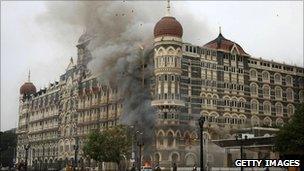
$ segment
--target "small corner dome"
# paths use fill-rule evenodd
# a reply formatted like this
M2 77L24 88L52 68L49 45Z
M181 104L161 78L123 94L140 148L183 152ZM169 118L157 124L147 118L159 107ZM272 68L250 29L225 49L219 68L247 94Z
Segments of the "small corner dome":
M183 29L181 24L173 17L169 16L166 16L157 22L154 28L154 37L167 36L172 36L181 38L183 35Z
M27 94L32 94L36 93L36 88L32 82L25 82L20 88L20 94L25 94L29 95Z

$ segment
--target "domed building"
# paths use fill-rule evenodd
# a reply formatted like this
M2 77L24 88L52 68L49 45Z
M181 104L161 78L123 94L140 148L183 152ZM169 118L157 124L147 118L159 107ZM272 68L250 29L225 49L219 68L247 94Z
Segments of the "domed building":
M20 94L28 95L36 93L36 88L32 82L25 82L20 88Z
M23 84L20 88L20 94L23 95L30 95L36 93L36 88L32 82L30 80L30 73L29 71L28 80L28 81Z
M170 14L170 6L168 2L167 14L158 21L151 32L154 36L153 43L153 57L143 66L133 65L138 68L134 69L142 80L143 85L148 87L151 93L151 105L144 105L154 109L149 114L155 115L146 120L141 120L131 128L137 133L143 130L138 125L151 129L146 125L154 124L147 136L151 137L149 141L145 141L142 150L142 158L139 157L139 146L133 141L133 156L124 156L130 161L135 162L130 164L146 163L152 166L159 165L165 170L169 170L175 164L181 170L191 170L194 165L199 166L200 162L199 144L200 137L203 136L203 158L206 171L212 167L232 167L232 162L240 156L239 150L227 147L221 148L213 142L224 139L231 144L235 139L235 135L244 132L259 137L272 137L278 131L277 127L289 122L297 104L304 102L304 68L255 57L248 53L237 43L224 37L221 31L217 37L204 45L194 45L183 40L183 28L187 27ZM91 131L101 131L115 125L121 124L121 117L130 110L125 102L132 100L122 96L129 93L123 92L115 86L111 86L105 81L103 73L92 73L88 65L92 58L89 45L93 37L87 33L83 33L77 42L77 64L71 58L70 62L64 73L59 76L59 80L49 84L46 88L37 90L34 84L29 80L20 87L19 122L18 127L17 162L25 161L25 145L30 144L28 155L28 164L35 170L60 170L68 164L74 163L75 151L79 168L96 168L99 163L84 156L83 148L86 138ZM263 149L246 147L246 158L269 158L276 159L271 146L263 146ZM198 120L201 116L205 119L203 135L200 134ZM153 71L146 75L146 68ZM120 80L119 85L126 85ZM112 74L105 73L107 77Z
M182 26L174 17L170 16L166 16L157 22L154 28L154 37L168 36L172 36L182 38L183 33L183 29Z
M151 158L154 159L153 164L158 163L163 167L167 169L171 168L174 163L180 167L191 166L197 163L198 155L198 149L195 140L193 140L199 138L195 127L191 120L182 119L188 117L188 115L182 111L186 110L185 103L181 95L180 91L182 75L183 41L182 42L183 28L179 21L170 15L170 7L168 3L167 11L167 15L157 22L154 28L154 62L155 66L154 70L155 76L155 87L158 87L155 90L156 95L151 104L157 109L156 117L157 116L155 128L156 136L155 150Z

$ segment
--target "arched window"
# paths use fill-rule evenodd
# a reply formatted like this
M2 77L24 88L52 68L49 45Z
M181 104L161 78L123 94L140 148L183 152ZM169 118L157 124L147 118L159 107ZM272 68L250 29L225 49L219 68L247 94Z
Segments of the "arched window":
M225 124L229 124L230 122L230 115L228 114L224 114L224 122Z
M258 85L256 83L252 83L250 86L250 91L252 96L257 96L258 94Z
M236 115L232 115L231 122L231 124L238 124L238 116Z
M189 167L194 167L192 166L196 164L195 156L192 154L187 154L185 158L186 158L186 165Z
M251 121L252 126L259 126L260 122L259 118L256 116L252 116Z
M269 85L264 85L263 88L263 97L265 98L269 98L270 96L270 89Z
M208 118L209 122L217 122L218 114L214 113L211 113L209 116L209 120Z
M155 162L159 162L160 160L160 155L161 154L157 153L155 155Z
M282 84L282 76L280 74L276 73L274 76L274 83L277 84Z
M231 105L231 107L237 107L237 98L233 97L235 98L232 98Z
M240 108L244 109L245 107L245 102L244 98L242 98L238 101L240 101Z
M291 88L287 88L286 91L286 95L287 101L293 101L293 90Z
M158 138L159 136L158 140L159 138L159 145L162 146L164 145L164 136L163 132L159 132Z
M189 133L187 132L186 132L184 137L185 143L186 145L190 145L191 142L191 138Z
M272 125L272 121L269 117L265 117L267 118L264 118L263 122L264 126L267 126L268 127Z
M246 122L246 116L244 115L240 115L239 119L240 118L239 122L240 120L240 124L245 124Z
M205 105L206 103L206 99L205 94L201 94L202 100L202 105Z
M251 109L252 113L258 113L259 108L259 104L257 100L253 99L251 102Z
M292 116L294 113L294 106L292 104L288 104L287 108L287 112L288 116Z
M217 95L213 95L212 104L214 106L218 105L217 104L218 96Z
M276 111L276 115L278 116L282 116L283 114L283 105L279 102L278 101L275 105Z
M172 147L174 142L174 139L173 134L170 130L167 136L168 136L168 142L167 140L168 143L168 147Z
M266 115L271 115L271 103L269 101L265 101L263 104L263 108L265 116Z
M276 88L275 86L275 99L282 99L282 88L277 86Z
M262 78L263 82L269 82L270 80L270 75L268 71L263 71L262 74Z
M292 86L293 84L293 80L292 76L288 75L285 77L286 86L287 85L288 86Z
M300 90L299 93L299 100L301 103L304 102L304 90Z
M276 120L276 125L280 127L284 125L284 123L283 119L279 118Z
M251 69L253 70L250 70L250 77L252 80L256 80L257 78L257 71L255 69Z
M229 106L229 101L230 103L229 97L224 97L224 106Z
M211 105L211 99L212 97L209 93L207 96L207 104L208 106Z

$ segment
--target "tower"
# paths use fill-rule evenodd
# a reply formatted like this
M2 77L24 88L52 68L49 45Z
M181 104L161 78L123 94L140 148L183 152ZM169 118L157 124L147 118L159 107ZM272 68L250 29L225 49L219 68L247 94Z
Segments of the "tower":
M78 52L77 65L78 67L82 67L86 68L88 63L92 60L92 56L88 48L88 46L92 38L92 36L86 32L85 33L81 35L78 41L78 44L76 45Z
M36 88L32 82L30 80L30 71L29 71L27 83L26 81L20 88L19 108L18 128L17 130L18 138L17 149L23 149L26 142L28 142L29 123L30 113L29 115L30 105L31 95L35 94L36 92ZM20 153L20 151L17 151L17 158L17 162L25 161L26 156L25 153Z
M181 165L180 159L183 152L181 152L182 145L180 142L181 132L180 127L182 123L181 120L181 110L186 104L181 100L180 89L180 84L182 69L181 70L182 48L183 40L182 42L183 30L182 26L170 13L170 2L167 0L167 10L166 14L162 19L158 21L154 28L154 61L155 87L154 98L151 105L157 108L156 135L156 152L154 158L155 162L165 167L170 167L174 163Z

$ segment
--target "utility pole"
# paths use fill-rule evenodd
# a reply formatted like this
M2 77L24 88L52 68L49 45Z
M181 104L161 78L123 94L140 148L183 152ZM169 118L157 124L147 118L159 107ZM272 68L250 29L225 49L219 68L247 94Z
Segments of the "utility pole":
M79 145L78 141L79 139L77 135L77 123L75 123L74 128L75 134L75 138L74 153L74 158L73 171L77 171L76 170L78 163L78 158L77 160L78 155Z
M248 139L247 135L245 135L245 139L243 139L240 135L240 138L237 134L235 137L237 142L239 142L240 146L240 158L242 161L243 157L243 142ZM244 171L244 169L241 165L241 171Z
M204 170L203 157L203 128L205 120L206 119L202 116L201 116L198 121L199 122L200 132L200 170L202 171Z
M142 154L142 146L144 145L142 137L143 133L139 131L136 132L137 136L137 146L139 147L139 151L138 166L138 170L141 171L141 164L142 166L141 162L141 157L142 159L141 155L142 156L141 152Z
M77 171L76 170L78 163L78 158L77 160L79 147L78 142L78 137L76 137L75 140L74 151L75 149L74 154L74 164L73 171Z
M30 145L28 144L24 146L25 152L26 152L25 155L25 171L27 171L28 167L28 151L30 147Z

